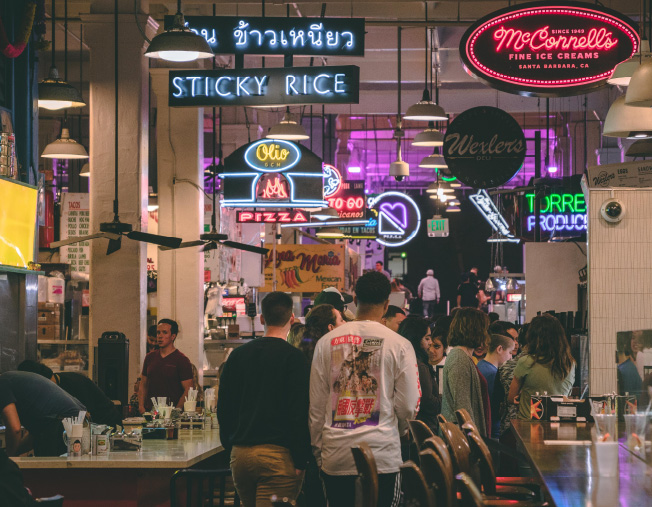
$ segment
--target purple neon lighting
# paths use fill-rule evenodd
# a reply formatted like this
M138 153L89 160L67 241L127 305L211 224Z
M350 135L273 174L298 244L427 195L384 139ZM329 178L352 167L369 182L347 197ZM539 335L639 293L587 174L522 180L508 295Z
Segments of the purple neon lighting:
M396 203L392 204L387 202L381 204L379 210L384 213L389 219L399 225L403 229L407 228L408 223L408 214L407 209L403 203ZM395 209L398 209L398 213L396 213Z

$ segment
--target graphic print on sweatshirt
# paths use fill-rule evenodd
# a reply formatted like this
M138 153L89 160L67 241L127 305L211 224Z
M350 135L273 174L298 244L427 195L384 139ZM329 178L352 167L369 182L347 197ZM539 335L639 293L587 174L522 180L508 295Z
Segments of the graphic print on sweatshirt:
M331 340L331 357L332 409L333 413L332 428L354 429L363 426L378 426L380 415L378 399L378 392L381 373L383 338L364 338L353 335L338 336Z

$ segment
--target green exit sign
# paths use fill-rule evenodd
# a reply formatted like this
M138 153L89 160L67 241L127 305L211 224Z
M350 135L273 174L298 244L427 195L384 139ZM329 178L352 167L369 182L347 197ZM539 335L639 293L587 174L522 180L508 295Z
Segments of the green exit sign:
M449 237L449 220L446 218L434 218L427 220L427 231L429 237Z

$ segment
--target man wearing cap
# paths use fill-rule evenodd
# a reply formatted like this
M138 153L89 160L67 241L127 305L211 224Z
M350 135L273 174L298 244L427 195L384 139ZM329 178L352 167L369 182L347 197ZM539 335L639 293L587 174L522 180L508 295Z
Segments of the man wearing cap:
M354 316L346 307L347 304L353 301L353 297L351 295L344 293L342 294L336 287L328 287L316 296L314 304L315 307L322 304L331 304L335 309L339 311L343 318L348 321L353 320Z
M427 276L421 280L418 289L418 294L423 302L423 315L427 318L432 318L434 314L435 305L439 303L440 296L440 292L438 280L434 276L434 271L430 268L427 272Z

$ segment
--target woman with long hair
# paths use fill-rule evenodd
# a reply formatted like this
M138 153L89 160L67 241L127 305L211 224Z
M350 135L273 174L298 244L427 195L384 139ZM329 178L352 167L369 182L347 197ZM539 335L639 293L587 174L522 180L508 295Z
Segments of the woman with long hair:
M429 350L432 346L430 326L430 322L422 317L412 315L404 319L399 326L398 333L410 341L416 354L419 377L422 393L419 412L416 418L426 423L434 432L438 432L437 415L440 413L441 403L439 396L439 388L435 376L434 368L429 364Z
M474 308L462 307L455 312L448 335L449 345L454 348L447 355L443 373L443 392L441 413L448 421L456 421L455 411L463 408L468 411L482 436L487 436L487 418L490 414L485 406L482 382L486 384L486 380L480 375L472 358L475 349L485 343L490 338L488 333L489 321L487 314Z
M326 334L344 323L341 313L333 306L329 304L323 304L313 307L307 315L305 321L305 330L301 341L298 346L304 353L311 364L312 359L317 341Z
M541 394L569 396L575 377L575 361L572 356L569 344L564 329L558 319L547 313L533 318L528 328L526 337L527 349L527 354L519 359L514 371L514 377L510 386L508 398L509 403L518 403L518 419L531 420L531 411L530 402L531 396L537 392Z

